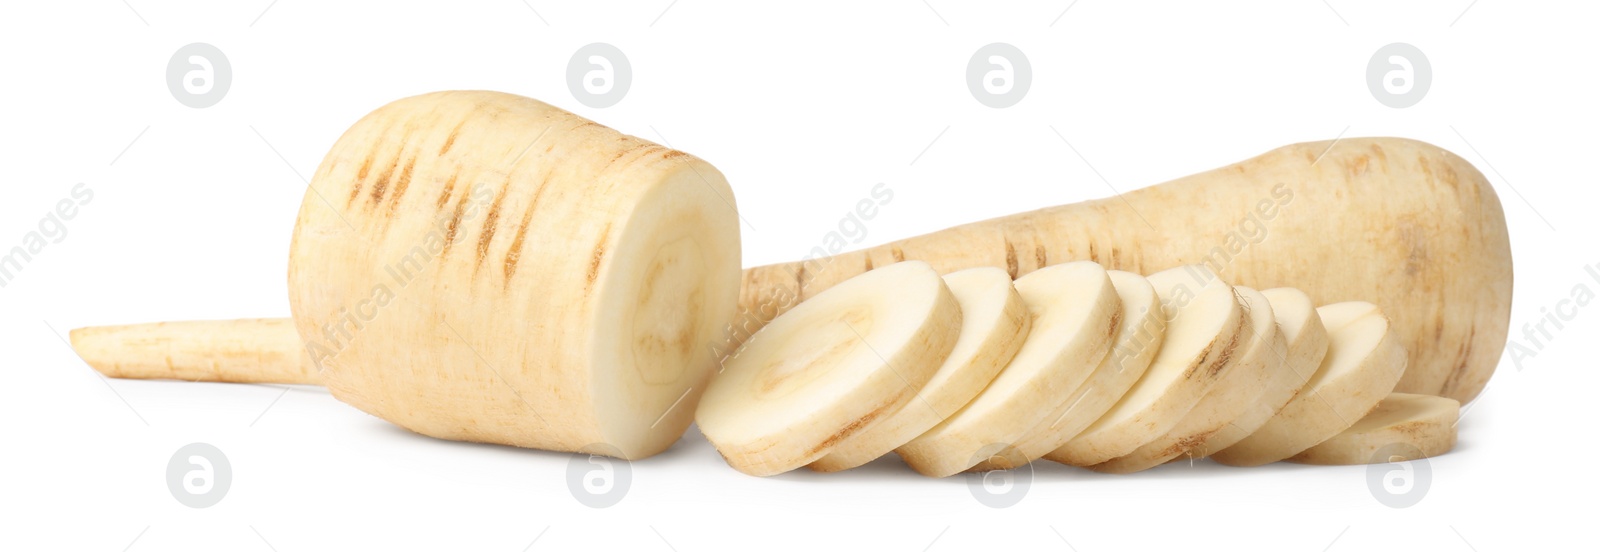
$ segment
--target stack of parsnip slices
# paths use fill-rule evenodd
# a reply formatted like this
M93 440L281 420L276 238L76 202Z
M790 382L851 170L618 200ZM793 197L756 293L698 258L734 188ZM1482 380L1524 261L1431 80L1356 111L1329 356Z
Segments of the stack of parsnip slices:
M939 478L963 472L1014 468L1041 458L1107 473L1131 473L1179 459L1212 458L1227 465L1252 466L1284 460L1316 464L1354 464L1397 460L1377 457L1380 450L1405 450L1416 458L1442 454L1455 445L1456 401L1391 392L1405 370L1407 357L1386 316L1373 303L1351 302L1315 307L1305 292L1288 288L1261 290L1233 286L1204 265L1185 265L1142 277L1083 261L1048 266L1014 280L1000 268L976 268L939 276L929 265L912 260L875 269L813 296L757 332L725 360L722 372L713 379L696 413L699 426L732 467L749 474L772 475L804 466L823 472L851 469L894 451L918 473Z

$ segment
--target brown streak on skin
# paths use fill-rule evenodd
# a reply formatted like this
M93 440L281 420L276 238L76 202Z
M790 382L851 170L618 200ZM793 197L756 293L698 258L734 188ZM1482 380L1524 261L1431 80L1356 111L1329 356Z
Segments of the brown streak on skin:
M496 232L501 205L513 186L509 176L492 204L485 218L484 226L479 238L476 250L476 261L474 271L474 277L482 265L488 253L489 247Z
M442 192L437 201L437 211L442 211L447 204L459 176L459 166L457 171L452 174L447 181Z
M901 248L897 246L893 246L891 249L891 255L895 262L901 262L905 261L905 256Z
M865 271L869 272L874 269L873 261L870 254L863 255L865 262Z
M648 143L642 142L630 147L624 148L618 151L610 161L610 163L614 163L626 155L642 149L657 147L661 147Z
M390 199L389 206L389 210L392 216L401 199L407 190L412 178L416 157L409 158L407 163L402 170L399 178L395 185L394 192Z
M669 160L681 157L687 156L688 154L682 151L670 149L662 155L662 160Z
M1241 315L1239 324L1232 338L1222 351L1219 356L1211 365L1207 366L1205 371L1208 377L1215 378L1220 371L1228 364L1238 345L1246 321L1245 317Z
M1442 383L1438 394L1441 396L1451 396L1460 383L1461 377L1468 372L1467 367L1471 358L1475 337L1476 326L1469 329L1469 334L1465 340L1463 350L1460 356L1461 360L1460 364L1453 370L1450 373L1446 380Z
M360 192L363 188L370 171L376 151L369 151L362 164L358 172L356 181L347 200L347 208L351 206L355 198L359 196Z
M1018 277L1018 264L1015 250L1013 244L1006 238L1004 242L1005 260L1008 273L1013 280Z
M1091 240L1088 244L1088 255L1091 261L1099 263L1098 255L1097 254L1094 244Z
M464 194L460 200L458 200L451 219L447 227L443 249L440 255L441 260L448 256L452 246L456 240L467 202L472 199L469 194Z
M898 401L892 401L881 405L845 426L812 449L811 454L816 454L831 447L840 441L850 436L871 423L885 412Z
M371 202L374 206L381 201L395 170L397 169L399 160L403 153L398 153L390 165L379 177L374 186L370 195Z
M451 150L461 130L470 119L464 118L451 130L444 143L436 156L442 157Z
M604 257L605 249L605 243L607 239L611 225L608 223L602 232L600 241L595 245L586 276L586 288L591 288L596 281L599 269Z
M535 210L550 178L551 173L547 173L545 178L535 190L534 195L524 213L510 249L504 260L504 274L505 278L504 287L509 288L511 280L517 269L527 230Z
M1047 253L1045 247L1041 244L1035 246L1034 251L1034 255L1036 263L1036 269L1041 269L1047 266Z
M798 269L795 273L796 277L796 298L799 300L804 297L805 283L807 270L805 262L801 262Z

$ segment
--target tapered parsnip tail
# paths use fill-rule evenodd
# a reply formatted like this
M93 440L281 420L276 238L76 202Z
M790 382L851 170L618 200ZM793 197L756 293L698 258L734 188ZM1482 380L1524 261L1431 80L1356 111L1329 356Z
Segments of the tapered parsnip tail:
M1080 466L1090 466L1131 453L1140 446L1158 438L1177 425L1226 372L1229 362L1244 346L1247 319L1232 288L1210 269L1200 265L1187 265L1150 275L1149 279L1160 297L1167 324L1161 347L1151 365L1129 391L1105 414L1069 442L1044 457L1050 460Z
M1295 398L1258 430L1236 444L1213 455L1213 459L1224 464L1239 466L1255 466L1286 459L1336 435L1356 423L1389 394L1406 369L1406 355L1386 315L1373 304L1362 302L1346 302L1317 308L1318 313L1330 337L1329 349L1318 370Z
M912 261L879 268L832 288L783 315L749 338L711 382L695 415L699 428L733 468L759 477L785 472L816 461L840 443L905 409L932 409L931 405L914 399L958 343L963 317L960 305L937 274L926 263Z
M1065 444L1108 411L1146 371L1160 347L1165 331L1165 319L1158 295L1148 279L1139 275L1121 271L1107 271L1122 303L1121 325L1117 331L1112 351L1094 370L1090 377L1026 437L1012 446L1008 454L994 454L990 460L973 467L972 472L1017 467L1012 463L1019 459L1030 461L1039 458Z
M1400 138L1345 138L1333 141L1288 145L1245 161L1101 200L1048 208L969 224L831 257L752 268L746 272L741 301L745 332L796 298L803 300L869 267L907 259L925 260L942 273L979 266L1004 267L1016 278L1045 266L1076 260L1095 260L1109 268L1147 274L1188 263L1204 263L1233 283L1262 289L1289 285L1305 290L1316 304L1365 299L1394 314L1394 327L1411 364L1396 390L1472 400L1489 380L1506 345L1512 290L1512 261L1505 216L1492 185L1469 162L1434 145ZM1360 251L1361 262L1338 262L1354 251Z
M1026 338L1031 322L1029 311L1021 296L1017 293L1008 274L998 268L982 267L948 274L942 278L961 307L962 325L956 344L948 357L908 406L860 432L839 442L829 454L809 465L814 470L824 472L837 471L859 466L890 452L925 432L968 403L1014 356Z
M1205 457L1231 446L1256 431L1295 397L1316 372L1328 350L1328 335L1314 306L1305 293L1293 288L1275 288L1260 292L1270 304L1284 342L1276 353L1283 357L1262 395L1248 405L1245 412L1185 455L1194 458Z
M381 107L356 123L331 147L304 196L291 245L288 288L295 324L314 361L324 364L324 383L336 398L412 431L439 438L639 458L662 451L680 438L723 351L725 327L735 311L740 275L739 221L731 189L716 168L694 156L621 133L537 100L494 92L454 91L406 98Z
M71 345L89 365L108 377L140 379L165 379L212 382L321 384L320 373L311 361L290 319L244 319L240 320L192 321L78 328L70 332Z
M1290 458L1291 462L1328 465L1350 465L1393 462L1437 456L1449 451L1455 446L1460 404L1452 399L1424 395L1393 393L1379 402L1378 406L1347 430Z
M1273 376L1282 370L1286 342L1280 332L1267 298L1256 290L1236 285L1235 292L1242 300L1247 322L1237 353L1231 357L1222 377L1178 423L1163 435L1142 445L1129 454L1089 467L1096 471L1107 473L1130 473L1154 467L1180 456L1229 425L1248 410L1274 382Z
M1104 268L1092 262L1077 262L1059 265L1029 274L1015 282L1015 287L1027 305L1032 321L1028 336L1009 364L968 404L925 433L896 450L908 464L918 472L931 477L947 477L985 461L992 456L1012 456L1010 444L1020 440L1084 382L1109 352L1120 325L1122 311L1118 294ZM1019 465L1026 460L1009 459L1010 465Z

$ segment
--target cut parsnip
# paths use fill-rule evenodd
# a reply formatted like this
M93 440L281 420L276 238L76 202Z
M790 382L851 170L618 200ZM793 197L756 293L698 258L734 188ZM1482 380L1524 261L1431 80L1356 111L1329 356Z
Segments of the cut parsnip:
M942 413L956 412L982 390L1017 353L1027 335L1031 319L1027 306L1015 289L1011 277L1003 270L989 266L948 273L943 279L962 311L962 323L959 336L949 356L909 404L880 422L842 440L826 456L808 465L814 470L824 472L838 471L858 466L891 452L944 420Z
M1120 299L1105 270L1099 264L1084 261L1061 264L1033 272L1015 282L1016 289L1027 304L1031 318L1030 332L1015 357L976 398L930 430L897 450L909 466L926 476L945 477L960 472L1006 450L1038 424L1088 378L1092 370L1107 356L1121 321Z
M71 345L90 366L109 377L143 379L176 379L190 381L257 383L321 384L321 375L308 356L291 319L243 319L220 321L192 321L80 328L70 331Z
M1270 303L1280 332L1285 339L1284 360L1268 384L1268 390L1250 404L1246 412L1185 455L1196 458L1209 456L1238 442L1257 430L1294 398L1316 372L1328 350L1328 336L1314 305L1304 292L1293 288L1275 288L1260 292Z
M1244 344L1224 368L1224 374L1206 395L1167 433L1123 456L1089 467L1094 470L1105 473L1130 473L1154 467L1185 453L1225 427L1248 410L1268 389L1274 375L1283 371L1285 341L1278 328L1271 305L1266 297L1254 289L1236 285L1235 292L1241 298L1247 320Z
M911 260L870 271L826 291L782 315L753 335L724 364L724 371L711 381L695 415L700 429L734 469L759 477L790 471L823 457L832 447L903 408L931 408L926 403L909 403L947 358L958 339L963 320L960 306L937 274L926 263Z
M1379 402L1378 406L1349 428L1329 439L1307 449L1287 460L1298 463L1329 465L1352 465L1412 460L1444 454L1454 447L1456 440L1456 425L1460 410L1460 403L1452 399L1427 395L1392 393ZM1404 454L1402 458L1377 457L1388 446L1388 451Z
M1185 265L1148 276L1161 299L1167 328L1159 350L1151 365L1129 391L1103 416L1066 444L1044 457L1051 460L1078 466L1091 466L1129 453L1169 431L1196 404L1224 373L1223 369L1242 344L1246 319L1231 287L1204 265Z
M1258 430L1236 444L1213 455L1213 459L1224 464L1239 466L1255 466L1286 459L1336 435L1361 419L1385 396L1389 394L1404 372L1407 356L1387 318L1375 305L1363 302L1348 302L1318 307L1318 313L1330 337L1329 350L1317 372L1297 396Z
M1012 468L1041 457L1066 443L1107 412L1144 373L1160 348L1165 329L1165 319L1158 295L1148 279L1137 274L1120 271L1107 271L1122 304L1122 319L1112 350L1094 371L1088 380L1073 393L1037 427L1004 454L997 454L971 469L977 471Z

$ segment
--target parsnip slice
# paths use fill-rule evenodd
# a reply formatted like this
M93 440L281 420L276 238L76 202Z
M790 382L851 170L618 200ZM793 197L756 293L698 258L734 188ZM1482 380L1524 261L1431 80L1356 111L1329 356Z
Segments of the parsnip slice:
M1127 454L1089 468L1106 473L1130 473L1154 467L1183 454L1206 440L1247 411L1269 388L1274 376L1283 371L1285 341L1278 328L1271 305L1266 297L1254 289L1236 285L1234 289L1242 301L1248 321L1240 352L1230 359L1222 377L1200 401L1169 432Z
M1160 349L1150 367L1126 394L1103 416L1066 444L1045 456L1049 460L1080 466L1091 466L1129 453L1173 428L1224 373L1223 369L1241 345L1246 319L1231 287L1204 265L1186 265L1148 276L1161 299L1167 327Z
M1107 412L1144 373L1159 350L1165 330L1165 319L1158 295L1148 279L1137 274L1120 271L1107 271L1122 303L1122 320L1112 350L1094 371L1090 378L1025 438L1006 450L1007 454L997 454L971 469L977 471L1013 468L1041 457L1066 443Z
M994 379L1018 351L1027 335L1031 319L1027 306L1015 289L1011 277L1002 268L980 267L947 274L942 278L961 308L962 324L956 343L950 354L913 401L885 419L841 441L826 456L808 465L814 470L824 472L838 471L858 466L891 452L944 420L942 413L953 413L966 404Z
M1377 407L1352 426L1335 436L1295 455L1288 461L1299 463L1329 465L1351 465L1412 460L1440 455L1450 451L1456 443L1456 425L1460 410L1460 403L1452 399L1428 395L1392 393L1379 402ZM1379 451L1397 444L1416 457L1402 458L1378 458Z
M1009 447L1037 425L1066 398L1067 394L1081 385L1109 351L1121 319L1120 299L1105 270L1097 263L1080 261L1051 266L1031 273L1014 283L1027 305L1032 319L1030 331L1017 355L975 399L930 430L897 450L909 466L926 476L943 477L958 473Z
M1385 396L1389 394L1404 372L1407 356L1387 318L1375 305L1363 302L1349 302L1319 307L1318 312L1330 337L1329 350L1317 372L1295 398L1258 430L1236 444L1213 455L1218 462L1238 466L1255 466L1286 459L1336 435L1361 419Z
M1315 373L1328 349L1328 335L1309 296L1300 290L1292 288L1275 288L1260 292L1269 300L1280 332L1285 339L1284 360L1268 384L1268 390L1250 404L1246 412L1224 427L1187 455L1196 458L1209 456L1238 442L1257 430L1294 398Z
M700 429L734 469L753 475L772 475L801 467L824 456L832 447L904 407L929 408L926 404L907 404L942 364L958 340L962 317L960 307L939 276L925 262L909 261L873 270L820 293L774 320L749 338L724 364L724 371L712 379L695 415Z

